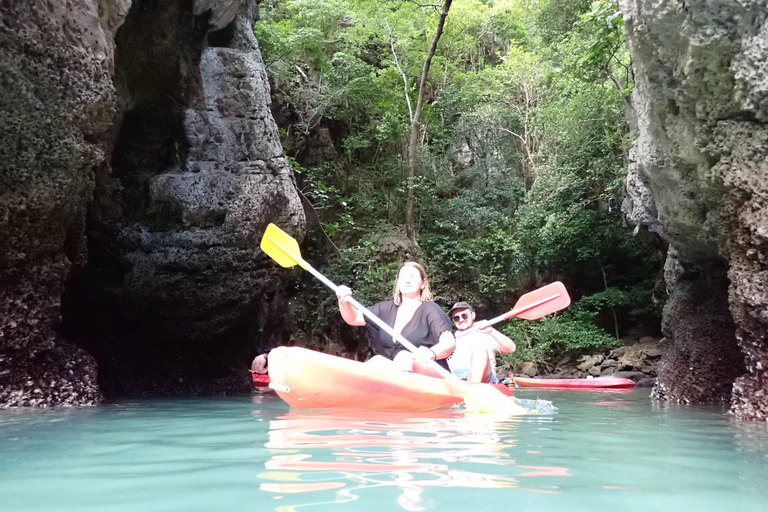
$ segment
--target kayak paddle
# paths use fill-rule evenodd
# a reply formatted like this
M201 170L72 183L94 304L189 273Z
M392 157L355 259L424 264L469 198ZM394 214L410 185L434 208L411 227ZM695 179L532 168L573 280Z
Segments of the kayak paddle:
M469 385L441 367L434 361L426 362L461 393L465 398L465 406L472 412L492 412L510 415L519 415L528 413L526 409L516 404L500 391L492 386L481 386ZM261 240L261 249L283 267L292 267L298 264L336 293L338 287L314 268L301 257L298 242L289 235L273 224L269 224ZM381 328L411 352L416 354L417 348L409 341L403 337L352 297L346 297L347 302Z
M571 302L569 295L564 285L558 281L545 286L521 296L511 310L488 321L487 325L490 326L513 317L518 317L527 320L536 320L550 314L561 310L569 306ZM464 331L460 331L456 333L457 338L478 330L474 327Z

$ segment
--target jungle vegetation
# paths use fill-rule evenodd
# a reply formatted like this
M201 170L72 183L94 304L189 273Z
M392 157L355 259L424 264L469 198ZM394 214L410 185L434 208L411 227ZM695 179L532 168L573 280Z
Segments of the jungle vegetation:
M388 297L399 261L411 257L426 265L438 303L447 308L460 299L475 304L481 319L511 308L522 293L556 280L564 281L575 301L568 310L537 322L511 321L504 328L519 344L517 358L536 361L618 343L618 338L634 330L658 330L658 311L651 297L661 262L658 252L640 243L621 219L620 205L626 170L626 155L632 139L625 117L634 83L617 0L445 0L435 3L412 0L264 0L255 31L270 78L280 134L306 204L310 228L302 247L305 257L337 283L350 285L361 302L370 304ZM321 347L339 335L341 327L334 296L299 270L293 276L290 334L303 344ZM347 352L362 354L364 333L357 333L361 348L345 346ZM326 146L318 158L317 141L326 137Z

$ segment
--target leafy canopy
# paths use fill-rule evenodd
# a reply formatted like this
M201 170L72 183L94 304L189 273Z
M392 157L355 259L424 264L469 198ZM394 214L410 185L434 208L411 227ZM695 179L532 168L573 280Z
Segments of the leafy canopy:
M371 303L388 297L398 260L411 255L425 262L440 304L469 300L487 317L509 308L520 294L554 280L563 280L576 300L569 311L540 322L510 322L507 329L527 356L539 358L615 343L615 333L656 320L650 291L659 263L658 254L639 244L622 224L618 209L626 173L624 156L631 137L623 117L633 83L617 0L464 0L453 3L429 75L416 177L407 181L404 156L422 65L439 17L438 9L407 0L264 0L255 32L278 97L293 114L282 133L300 185L316 216L306 241L307 259L321 265L337 282L350 284L363 302ZM300 328L310 337L331 336L337 317L331 297L319 286L305 282L295 300L307 313ZM339 155L319 165L302 167L297 140L311 136L321 126L330 132ZM406 192L410 184L416 195L417 248L391 242L391 236L403 222Z

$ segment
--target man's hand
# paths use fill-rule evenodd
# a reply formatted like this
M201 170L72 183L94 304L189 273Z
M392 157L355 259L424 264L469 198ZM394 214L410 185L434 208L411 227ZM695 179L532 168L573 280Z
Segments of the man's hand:
M478 321L474 323L474 328L479 331L485 333L489 333L491 332L493 328L492 327L487 320L481 320L483 321Z

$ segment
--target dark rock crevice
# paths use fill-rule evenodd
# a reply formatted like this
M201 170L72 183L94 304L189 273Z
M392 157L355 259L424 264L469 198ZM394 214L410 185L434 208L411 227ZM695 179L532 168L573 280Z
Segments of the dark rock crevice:
M667 262L667 280L674 282L674 289L665 305L662 329L669 349L660 367L658 383L651 396L657 398L689 403L730 401L733 381L745 371L743 355L734 341L736 328L729 310L727 294L729 284L725 266L715 265L705 269L680 268L675 270L668 268L675 265L674 254ZM678 272L676 277L669 274Z

